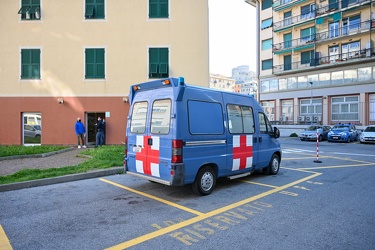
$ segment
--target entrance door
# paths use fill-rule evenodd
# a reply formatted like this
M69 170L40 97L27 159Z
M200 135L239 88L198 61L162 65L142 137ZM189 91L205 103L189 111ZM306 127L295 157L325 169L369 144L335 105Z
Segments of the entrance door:
M23 144L26 145L40 145L41 143L42 127L41 129L42 124L41 113L23 113L22 127L23 135Z
M100 117L103 119L105 119L105 113L103 112L96 112L94 113L87 113L86 125L87 139L86 137L87 143L86 141L87 145L95 145L96 139L96 134L97 130L96 125L98 121L98 117ZM105 135L105 130L104 133ZM105 143L105 138L104 141Z

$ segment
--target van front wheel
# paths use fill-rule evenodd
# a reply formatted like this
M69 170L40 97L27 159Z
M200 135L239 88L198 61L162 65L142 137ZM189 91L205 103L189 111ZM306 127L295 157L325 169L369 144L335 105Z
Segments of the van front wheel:
M280 160L278 156L278 155L275 154L273 155L268 167L268 174L271 175L276 175L278 173L280 166Z
M207 166L200 169L192 186L195 193L202 195L207 195L211 194L216 184L216 175L214 171L211 167Z

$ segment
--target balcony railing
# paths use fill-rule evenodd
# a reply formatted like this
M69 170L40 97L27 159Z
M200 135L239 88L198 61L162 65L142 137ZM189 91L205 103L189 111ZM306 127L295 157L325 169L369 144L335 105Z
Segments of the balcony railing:
M327 31L321 32L308 36L301 38L294 39L289 41L285 41L281 43L273 44L273 52L278 53L289 52L290 50L298 48L320 42L339 38L359 34L370 31L370 29L375 29L375 19L371 19L361 23L355 24L350 25L336 29L332 29Z
M333 29L326 31L317 33L315 37L316 41L321 41L330 40L342 37L354 35L369 31L371 30L369 29L375 29L375 19L371 19L373 20L369 20L356 24L348 25L337 29Z
M317 16L332 12L338 10L345 9L349 7L354 7L358 5L359 4L361 5L372 2L374 0L342 0L340 1L332 2L326 5L323 5L317 6L316 11Z
M338 1L324 5L316 5L316 10L312 12L304 14L298 16L290 17L286 18L281 21L275 22L273 25L273 29L276 33L279 30L292 26L296 24L311 20L315 18L316 17L343 9L346 9L360 5L364 5L373 1L375 0L340 0L342 1ZM280 4L288 4L292 2L293 1L280 1Z
M315 12L312 12L301 15L285 18L284 20L277 22L276 21L273 25L273 31L277 32L279 30L293 25L299 23L311 20L315 18Z
M309 68L313 66L318 66L328 64L326 65L331 65L339 63L343 63L352 62L356 60L369 59L375 59L375 48L369 48L367 49L363 49L355 51L333 55L302 61L294 62L290 64L286 64L278 65L273 66L273 73L280 73L285 71L294 70L300 70Z

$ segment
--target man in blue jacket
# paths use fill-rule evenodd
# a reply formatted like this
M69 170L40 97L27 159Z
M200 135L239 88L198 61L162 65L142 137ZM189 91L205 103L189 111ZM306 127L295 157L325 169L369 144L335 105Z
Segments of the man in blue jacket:
M78 116L77 121L75 124L75 131L77 136L78 142L78 148L81 148L80 142L81 140L82 147L85 148L86 148L84 137L85 137L85 132L86 134L85 128L82 122L80 116L79 118Z

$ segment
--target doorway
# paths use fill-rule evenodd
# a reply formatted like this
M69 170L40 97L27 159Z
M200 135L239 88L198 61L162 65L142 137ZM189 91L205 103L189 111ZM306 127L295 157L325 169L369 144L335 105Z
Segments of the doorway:
M87 130L87 145L95 145L96 141L96 134L97 130L96 126L98 119L98 117L101 117L103 120L105 117L105 113L103 112L97 112L93 113L87 113L87 117L86 122L87 122L86 126Z
M23 145L40 145L41 143L42 129L42 118L41 113L23 113L22 116L22 131Z

